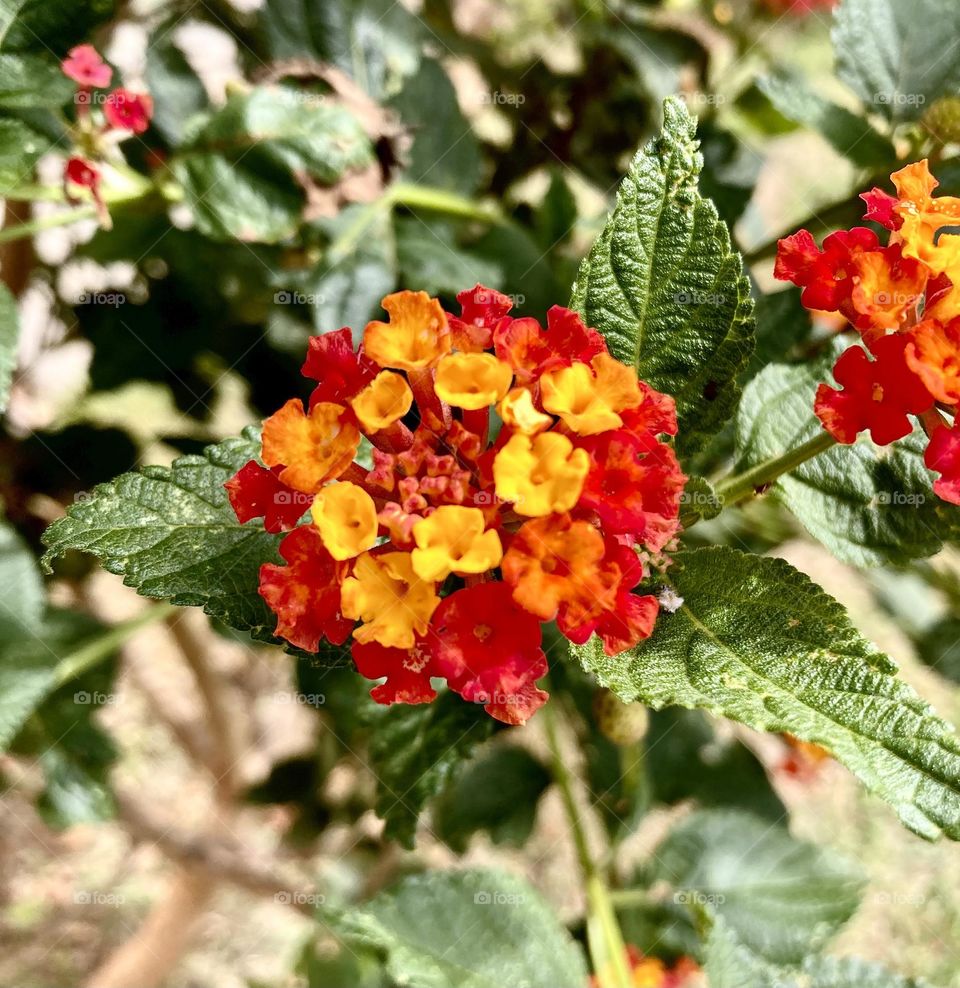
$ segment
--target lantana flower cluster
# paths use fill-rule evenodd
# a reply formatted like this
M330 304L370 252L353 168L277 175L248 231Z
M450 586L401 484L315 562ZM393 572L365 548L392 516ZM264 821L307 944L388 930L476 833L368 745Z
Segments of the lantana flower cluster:
M646 956L632 944L627 944L625 950L625 958L632 988L705 988L706 982L702 971L692 959L686 956L679 958L674 964L669 965L657 958ZM595 976L590 979L591 988L598 988L602 980Z
M911 416L919 419L930 439L925 454L926 466L941 476L934 483L934 492L945 501L960 505L960 427L955 418L960 395L960 236L942 230L960 225L960 197L933 195L938 183L925 160L908 165L891 176L896 196L876 187L861 196L867 207L865 217L888 231L884 244L871 228L860 226L827 235L820 249L806 229L779 242L775 276L802 287L801 301L807 309L840 312L861 335L862 344L853 345L840 356L832 372L840 389L823 384L817 390L814 410L825 428L839 443L852 444L861 432L868 430L873 441L884 446L908 435L914 428Z
M106 94L99 92L110 87L113 71L91 44L73 47L61 64L62 72L76 83L77 130L76 135L77 151L67 161L64 172L64 188L68 201L74 202L73 188L81 188L89 191L97 208L101 224L110 227L110 220L101 192L101 171L99 164L107 145L112 141L143 133L147 130L154 109L151 95L118 87ZM90 110L93 105L102 106L103 121L98 124Z
M612 358L601 335L572 311L555 305L544 328L536 319L511 317L511 298L479 285L458 295L462 312L455 317L424 292L400 291L382 300L389 320L369 322L357 350L349 328L311 338L302 373L318 383L306 404L294 397L263 423L261 462L250 461L225 485L240 522L261 517L268 532L289 531L278 548L286 565L264 564L258 590L277 616L276 634L304 651L315 652L323 639L338 646L352 639L352 658L363 677L386 680L371 691L378 703L424 703L435 698L434 678L507 724L522 724L548 697L536 684L547 671L541 625L552 620L570 641L582 644L596 632L609 655L631 647L651 634L659 607L656 595L635 591L679 531L679 505L685 479L667 440L678 431L674 401L638 380L635 370ZM370 442L370 459L358 457L364 435Z

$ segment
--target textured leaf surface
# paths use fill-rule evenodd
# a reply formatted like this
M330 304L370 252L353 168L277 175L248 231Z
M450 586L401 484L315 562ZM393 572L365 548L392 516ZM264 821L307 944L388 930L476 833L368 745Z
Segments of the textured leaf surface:
M392 889L350 910L326 910L320 915L333 932L351 947L373 948L384 955L387 971L397 985L421 988L583 988L588 978L581 951L537 892L525 882L515 876L487 869L456 872L433 872L404 878Z
M887 447L876 447L865 433L854 446L835 447L817 456L778 480L772 491L812 534L843 561L860 566L876 566L888 562L899 563L938 552L949 532L960 524L960 509L942 502L932 492L932 475L921 462L926 441L919 432ZM803 366L771 365L761 372L745 391L737 422L737 450L741 468L751 466L777 456L823 431L812 410L817 383L829 379L829 369L839 352L839 346L821 361Z
M124 577L124 582L145 596L172 600L174 604L200 606L229 625L269 642L276 621L257 592L259 567L264 561L280 562L277 549L281 536L266 533L257 521L241 525L234 515L222 484L260 451L257 430L248 427L244 435L207 448L202 456L184 456L168 467L147 467L99 486L85 499L70 506L66 517L53 524L43 536L48 549L43 561L47 566L70 549L89 552L98 557L107 570Z
M639 699L656 708L672 705L704 708L757 729L789 733L824 746L874 793L891 803L905 825L927 839L942 833L960 839L960 746L951 730L908 685L895 678L896 665L859 634L840 604L783 560L754 556L721 546L680 554L669 581L686 603L673 614L660 614L653 637L636 648L612 658L604 655L595 638L577 650L583 665L625 701Z
M833 37L840 77L856 91L871 112L877 112L893 122L917 119L938 97L960 94L960 61L944 47L960 35L960 6L951 0L844 0L837 11Z
M733 930L720 919L713 924L706 946L705 970L711 988L931 988L927 982L903 977L885 968L850 957L842 958L811 956L805 959L799 969L789 970L766 963L755 955L738 940Z
M176 25L176 21L161 26L157 32L157 39L147 47L145 83L154 100L152 124L173 147L178 146L184 135L187 123L192 116L203 111L208 106L208 97L204 85L170 35Z
M677 825L655 851L653 879L667 881L681 900L686 899L723 918L743 944L758 954L775 963L798 963L851 917L859 903L864 878L856 865L818 846L793 839L785 828L738 810L698 811Z
M571 301L589 323L603 333L614 356L637 367L640 378L676 398L680 425L678 444L683 451L695 451L733 413L739 394L736 379L752 350L753 322L750 289L739 255L731 247L729 233L712 203L699 195L696 181L703 164L696 137L696 124L679 98L665 101L663 134L637 154L620 188L614 210L578 274Z
M58 107L69 101L73 93L73 84L63 73L58 62L53 58L45 55L0 53L0 106L7 108Z
M476 745L490 737L497 723L484 712L481 706L467 703L448 691L429 704L409 706L399 704L374 714L370 753L370 765L378 785L376 812L386 823L385 834L409 847L413 846L418 818L426 803L452 781L455 772L462 767Z

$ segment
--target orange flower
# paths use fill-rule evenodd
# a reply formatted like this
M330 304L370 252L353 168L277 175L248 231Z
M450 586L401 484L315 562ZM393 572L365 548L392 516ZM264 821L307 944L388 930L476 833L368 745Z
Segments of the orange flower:
M262 458L268 467L281 467L279 477L282 482L304 493L315 493L328 481L339 476L352 463L359 445L360 433L343 406L334 403L318 402L307 416L300 399L290 399L282 408L264 422L262 438Z
M364 353L382 367L411 371L418 371L433 366L451 347L450 334L446 316L440 303L423 292L402 291L386 296L381 303L390 317L388 322L372 321L366 327L363 344Z
M513 379L512 368L489 353L459 353L442 357L438 365L435 385L437 395L452 406L468 410L477 410L495 403L505 395Z
M362 552L371 548L376 543L378 524L376 505L368 493L358 486L349 482L341 482L326 486L316 495L310 512L325 547L334 559L341 561L354 558Z
M904 245L904 255L922 261L937 275L957 269L960 259L960 236L944 234L937 238L938 231L944 227L960 225L960 198L949 196L934 197L933 192L940 183L930 174L927 159L909 165L893 174L891 178L898 192L899 201L892 209L900 221L898 234Z
M405 378L400 374L391 371L383 370L349 402L365 432L373 433L386 429L400 419L409 411L413 401L413 394Z
M905 353L908 366L920 377L927 389L938 401L948 404L960 403L960 318L944 325L932 320L925 320L910 332L911 342L907 345Z
M500 402L497 409L500 416L506 426L516 431L529 435L533 435L550 427L554 421L550 416L538 411L534 404L531 393L527 388L518 387L509 391Z
M547 411L560 416L565 425L578 434L588 436L618 428L624 423L618 413L639 404L641 395L636 372L603 352L593 357L589 366L579 363L544 374L541 380L543 406Z
M411 531L418 547L411 552L414 572L423 579L433 581L443 580L452 573L462 575L483 573L498 566L502 557L502 548L498 532L485 529L484 513L478 508L455 506L441 506L430 515L414 524Z
M361 643L376 642L383 646L404 649L412 648L417 637L425 634L432 614L440 602L433 583L421 580L413 570L410 552L389 552L376 556L366 553L358 559L352 576L343 582L341 602L342 613L347 617L361 620L365 623L354 631L354 640Z
M576 449L568 438L555 432L548 432L532 438L522 434L515 434L496 455L493 466L496 493L502 500L513 502L516 513L532 517L537 517L570 510L579 499L590 464L590 457L584 450Z
M587 521L573 521L567 514L536 519L525 523L514 538L502 562L503 578L513 589L514 600L526 610L544 620L553 620L562 607L564 623L574 627L583 624L595 614L613 607L620 580L620 569L602 566L605 549L603 536Z

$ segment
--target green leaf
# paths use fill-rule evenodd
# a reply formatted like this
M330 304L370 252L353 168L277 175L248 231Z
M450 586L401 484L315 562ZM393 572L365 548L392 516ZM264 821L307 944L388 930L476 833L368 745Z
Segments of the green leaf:
M496 727L495 723L479 705L467 703L453 693L445 692L429 705L396 705L385 711L376 711L372 719L373 729L370 744L370 765L378 785L376 812L386 822L385 835L409 847L413 846L418 818L428 800L435 796L449 784L477 744L487 739Z
M59 62L43 54L16 54L2 53L0 57L0 106L10 109L26 109L38 107L57 108L71 100L75 85L62 73Z
M882 171L896 163L896 153L890 141L882 135L864 118L826 99L809 88L802 76L795 72L785 71L758 79L759 88L785 117L820 133L838 152L851 160L856 166Z
M199 230L212 238L273 243L292 236L299 227L305 196L296 179L298 174L322 185L332 185L348 171L364 167L373 161L373 149L360 123L344 108L308 93L282 86L263 86L231 96L225 106L207 119L173 161L173 169L193 209Z
M50 140L19 119L12 117L0 117L0 196L30 181L36 161L52 146Z
M116 0L73 0L69 3L52 3L47 0L0 0L0 48L4 51L24 51L53 52L57 57L65 55L70 47L86 39L95 26L113 15Z
M169 467L150 466L96 487L88 497L68 507L67 516L51 525L42 538L48 550L42 561L46 567L69 550L88 551L97 557L108 571L123 576L125 584L144 596L167 599L178 605L201 606L209 614L264 641L277 641L270 635L276 621L257 591L260 564L281 561L276 549L282 536L266 533L259 522L238 523L222 485L244 464L259 455L260 446L257 429L249 428L240 436L206 448L203 454L180 457Z
M330 62L346 72L374 98L380 100L398 91L403 78L415 72L419 61L422 41L429 36L417 18L392 0L324 0L323 4L309 0L266 0L260 15L258 26L265 49L274 61L307 56L322 62Z
M665 101L663 134L637 154L619 190L616 205L604 229L582 266L573 289L573 303L588 323L604 333L613 356L637 368L640 378L676 398L680 427L677 446L686 453L698 450L732 413L740 396L736 380L752 350L753 324L750 288L739 254L732 250L729 233L712 203L699 195L696 182L703 163L696 139L696 123L678 97Z
M960 36L960 6L950 0L915 0L906 4L899 0L843 0L837 11L833 35L840 77L853 88L870 111L879 113L893 123L914 120L920 117L927 106L941 97L960 93L960 61L944 54L944 39Z
M771 785L764 767L751 750L738 740L720 737L703 713L679 708L670 708L653 713L646 741L647 750L645 758L650 781L652 800L672 805L692 798L702 807L738 807L775 823L785 819L787 811Z
M455 90L443 68L436 61L424 60L416 74L405 81L403 88L389 103L400 116L404 125L410 129L413 144L405 155L404 179L412 182L447 189L469 196L475 192L480 181L482 160L478 141L460 109Z
M489 259L480 257L457 246L454 230L446 224L427 223L418 217L400 217L396 222L397 251L401 280L433 295L444 294L453 295L478 283L494 287L502 282L503 270Z
M712 926L706 946L705 971L711 988L814 988L930 988L927 982L903 977L880 966L864 962L856 958L840 958L812 956L806 958L798 970L791 971L764 962L740 942L733 930L719 918Z
M145 81L154 101L152 124L163 136L167 143L174 147L179 146L187 132L190 119L205 110L209 102L205 87L190 65L180 48L175 44L169 33L175 26L175 22L164 25L157 29L158 39L147 46Z
M674 900L703 908L710 914L719 914L749 949L775 963L797 963L847 921L858 907L864 878L857 866L818 846L793 839L786 829L739 810L712 810L693 813L672 830L655 851L650 879L668 883L675 891Z
M14 375L17 365L19 337L19 314L17 302L5 285L0 285L0 412L6 411Z
M800 290L791 287L786 290L757 296L755 309L756 321L756 348L741 379L741 383L745 384L771 363L790 359L812 333L813 325L810 314L800 303Z
M502 988L506 985L529 988L584 988L588 977L581 951L539 894L523 880L502 872L480 869L456 872L435 872L405 877L393 888L366 903L347 909L324 909L320 917L349 948L374 949L384 956L388 974L397 984L419 988Z
M955 683L960 683L960 617L946 617L929 628L916 644L919 657L929 666L941 675Z
M639 699L657 709L671 705L702 708L760 730L790 733L825 747L873 792L891 803L906 826L931 840L941 832L960 839L960 746L951 730L908 685L895 678L895 664L858 633L840 604L783 560L749 555L727 547L712 547L678 555L668 583L686 602L673 614L662 613L650 640L616 657L605 656L595 639L576 649L583 666L625 701Z
M500 745L483 752L466 766L462 772L434 803L432 817L432 831L458 854L464 853L472 836L479 831L487 830L493 843L522 846L532 831L540 797L550 782L550 774L540 761L524 749L510 745Z
M36 628L42 619L45 608L45 596L41 576L32 553L14 529L0 522L0 585L4 588L0 603L0 620L17 626L29 631Z
M932 492L932 475L923 464L924 438L919 432L887 447L876 447L864 433L854 445L832 447L780 478L771 491L794 514L804 527L840 560L859 566L877 566L888 562L899 563L936 553L960 521L960 510L939 500ZM817 384L828 379L830 368L843 346L839 343L822 360L800 366L769 365L746 388L737 423L738 469L744 469L779 455L821 433L822 427L812 411Z

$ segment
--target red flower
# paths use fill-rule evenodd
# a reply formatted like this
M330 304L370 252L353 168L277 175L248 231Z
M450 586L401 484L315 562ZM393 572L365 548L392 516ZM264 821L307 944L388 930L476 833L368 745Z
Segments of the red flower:
M63 73L83 87L93 87L100 88L108 86L112 77L112 69L102 58L93 46L85 44L72 48L61 64Z
M302 375L319 383L310 397L309 406L311 410L317 402L327 402L343 404L356 395L374 378L380 369L372 360L354 351L351 329L345 328L336 331L310 337L307 356L301 370Z
M660 551L679 531L678 513L680 500L687 478L682 472L671 447L661 444L650 445L624 429L604 433L579 443L591 454L591 465L580 500L580 506L595 511L607 533L630 535L652 551Z
M941 426L933 432L923 460L927 467L942 475L934 483L933 490L940 498L951 503L960 505L960 425L955 424L952 428Z
M259 592L278 618L275 634L305 651L316 652L323 637L335 645L343 644L352 633L354 622L343 617L340 611L341 585L348 569L347 565L334 560L323 544L319 533L313 525L296 528L280 542L279 552L288 565L284 566L268 563L261 566Z
M547 673L547 662L541 647L541 626L538 619L521 608L513 601L510 588L503 582L481 584L456 591L444 600L433 615L429 636L429 642L439 676L446 677L449 687L471 702L483 703L486 711L496 718L510 724L522 724L546 701L548 694L536 688L535 681Z
M64 176L66 181L79 187L89 189L95 196L99 196L100 172L93 164L80 157L75 156L68 159L65 168Z
M858 329L896 328L915 307L925 288L928 275L927 269L915 259L903 256L900 243L882 248L875 233L866 227L855 227L848 231L837 231L824 239L822 250L818 249L812 236L806 229L779 241L774 274L777 279L790 281L803 288L800 301L807 309L838 311Z
M377 703L384 704L400 703L417 704L429 702L437 696L429 681L435 674L432 655L421 640L410 650L384 646L376 642L363 643L353 642L352 655L359 673L368 679L386 678L386 682L373 688L370 695Z
M268 470L252 459L240 471L224 484L232 507L239 521L243 523L255 518L264 518L264 529L271 533L293 529L308 508L313 499L289 487L279 479L280 466L274 470Z
M514 305L510 297L478 284L473 288L459 293L456 297L461 306L461 316L447 315L454 346L462 352L479 352L492 347L492 331L508 314Z
M143 133L148 129L153 110L153 102L150 95L135 93L123 88L118 88L107 97L104 106L104 114L109 124L115 129L132 131L135 135Z
M904 352L909 341L905 336L894 334L875 341L871 347L874 359L861 346L852 346L842 354L834 366L833 374L842 392L822 383L817 390L814 409L825 429L840 443L852 444L860 432L869 428L874 443L886 445L909 434L913 427L907 415L919 415L933 406L933 399L918 376L908 367Z
M613 604L577 627L570 626L562 617L558 619L558 628L574 644L584 644L594 632L602 639L605 654L612 656L633 647L651 635L659 610L658 599L651 595L639 595L631 592L644 576L642 564L634 549L608 538L604 563L615 572L620 573L619 584Z
M605 342L597 330L586 327L581 318L576 312L560 306L554 306L547 312L547 329L546 333L536 319L524 318L501 321L492 333L496 356L514 368L519 383L525 383L537 378L549 370L569 366L574 362L588 363L596 354L608 352Z
M859 196L867 206L867 212L863 215L865 219L875 222L892 231L899 229L903 221L901 217L893 209L899 202L898 198L884 191L878 187L875 187Z

